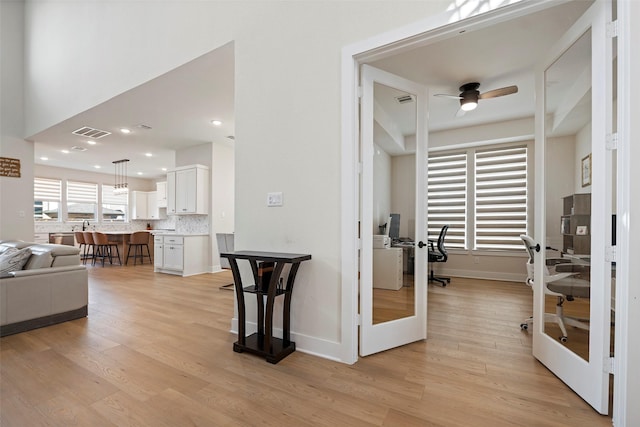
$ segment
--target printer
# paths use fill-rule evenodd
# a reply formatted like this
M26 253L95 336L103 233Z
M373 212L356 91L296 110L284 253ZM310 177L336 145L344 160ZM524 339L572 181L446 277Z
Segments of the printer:
M378 249L390 248L391 246L391 239L389 236L385 235L374 235L373 238L373 248Z

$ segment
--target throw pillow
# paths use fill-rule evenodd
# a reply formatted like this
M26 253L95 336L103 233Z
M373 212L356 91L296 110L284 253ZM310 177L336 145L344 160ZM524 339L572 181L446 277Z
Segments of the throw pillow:
M0 255L0 276L8 276L9 272L17 271L21 270L28 260L31 255L31 249L29 248L20 249L20 250L13 248L15 250L8 250Z

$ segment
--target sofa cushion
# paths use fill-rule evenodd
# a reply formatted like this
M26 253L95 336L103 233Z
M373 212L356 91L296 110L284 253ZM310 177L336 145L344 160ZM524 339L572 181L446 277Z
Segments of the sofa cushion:
M17 249L15 248L11 248L0 254L0 277L8 276L8 273L14 271L22 270L32 253L30 248Z
M45 268L51 267L53 262L53 257L51 251L39 251L30 246L32 254L22 269L27 270Z

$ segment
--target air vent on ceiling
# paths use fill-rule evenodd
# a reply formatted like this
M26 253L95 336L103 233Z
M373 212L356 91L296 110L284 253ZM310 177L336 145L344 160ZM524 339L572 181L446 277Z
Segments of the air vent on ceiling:
M73 134L94 139L99 139L112 133L105 131L86 126L76 130L72 132Z
M71 150L82 152L87 151L87 148L79 146L73 146L72 145Z
M227 136L227 138L231 140L235 140L235 136L231 135Z
M140 124L136 125L136 128L147 130L153 129L151 128L153 127L143 124Z
M395 98L396 100L399 104L403 104L413 102L413 97L410 95L403 95Z

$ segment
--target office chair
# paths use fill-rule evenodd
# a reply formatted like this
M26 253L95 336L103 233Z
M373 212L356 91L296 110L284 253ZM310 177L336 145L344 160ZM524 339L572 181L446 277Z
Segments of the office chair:
M444 225L441 230L437 242L437 249L434 245L434 241L430 239L429 241L428 260L430 267L429 282L439 282L444 287L450 282L450 278L446 277L436 277L434 274L433 263L447 262L448 256L444 243L447 231L449 227L448 225Z
M564 300L573 301L575 297L590 298L590 282L585 280L574 277L581 272L582 266L574 264L570 260L563 258L551 258L546 260L544 283L544 295L556 296L557 300L555 313L544 313L544 321L557 323L562 333L559 339L562 343L568 341L566 325L588 330L590 325L577 319L565 316L563 310ZM538 250L538 246L530 236L519 235L525 246L529 257L526 264L527 270L526 284L533 288L534 280L534 250ZM527 330L529 324L533 322L533 317L529 317L520 326L522 330Z

